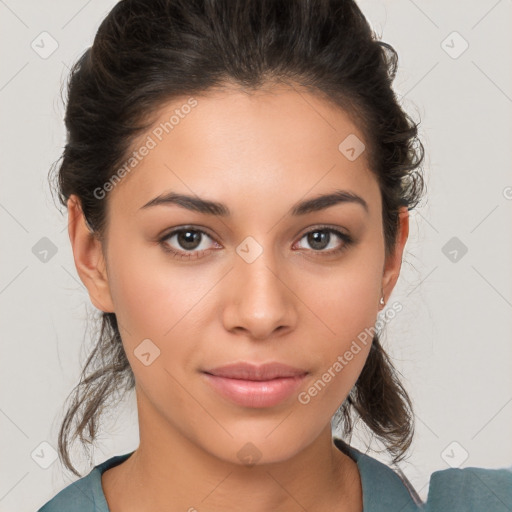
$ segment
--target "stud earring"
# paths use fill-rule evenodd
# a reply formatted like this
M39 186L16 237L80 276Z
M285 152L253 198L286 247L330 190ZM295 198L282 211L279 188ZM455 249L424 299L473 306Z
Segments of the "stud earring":
M383 297L381 297L380 300L380 305L385 305L385 302Z

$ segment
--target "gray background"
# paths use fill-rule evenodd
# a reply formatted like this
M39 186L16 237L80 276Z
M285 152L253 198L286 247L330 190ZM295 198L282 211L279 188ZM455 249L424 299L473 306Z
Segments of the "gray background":
M383 344L392 356L415 405L417 430L409 459L399 465L425 500L431 472L453 466L503 467L512 465L512 342L512 228L512 58L512 0L451 1L367 0L358 2L378 35L398 49L400 70L394 85L403 105L417 122L421 117L420 134L426 150L425 169L429 198L411 217L411 229L401 276L389 302L400 301L404 308L387 326ZM65 141L60 91L71 65L92 42L97 26L115 2L94 0L32 1L0 0L1 66L0 70L1 156L0 222L2 237L0 276L0 309L2 313L0 411L0 511L33 511L74 480L52 457L65 398L75 384L90 341L87 320L96 312L75 270L65 217L55 206L46 181L49 167L59 156ZM95 465L111 456L133 450L139 442L134 397L130 394L118 410L112 413L92 454ZM367 439L366 432L358 430L351 442L361 449ZM387 463L380 444L374 440L371 455ZM40 248L54 245L54 253L43 254ZM54 39L59 47L50 55L40 55L51 50ZM84 457L80 469L87 470Z

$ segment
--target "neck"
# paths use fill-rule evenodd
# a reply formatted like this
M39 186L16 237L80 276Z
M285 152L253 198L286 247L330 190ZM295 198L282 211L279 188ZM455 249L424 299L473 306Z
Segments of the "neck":
M362 512L362 492L359 474L356 463L335 446L332 437L330 424L306 447L285 460L267 464L242 465L220 459L175 429L169 429L169 423L161 418L148 413L145 406L139 408L140 445L124 463L105 472L102 481L111 512L136 510L142 512L153 510L226 512L243 510L249 512L267 512L274 509L284 512L301 510L314 511Z

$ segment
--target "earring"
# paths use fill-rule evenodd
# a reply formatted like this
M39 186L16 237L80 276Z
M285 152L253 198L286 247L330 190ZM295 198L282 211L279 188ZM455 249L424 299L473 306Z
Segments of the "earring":
M385 305L385 302L383 297L381 297L380 300L380 305Z

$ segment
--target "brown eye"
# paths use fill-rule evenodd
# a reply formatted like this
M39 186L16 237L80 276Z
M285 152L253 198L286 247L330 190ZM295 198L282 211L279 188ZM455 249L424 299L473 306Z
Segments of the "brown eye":
M163 237L159 241L165 251L170 252L180 258L197 258L202 257L203 254L212 248L205 240L205 238L212 240L208 234L202 230L193 228L181 228L173 231ZM175 239L174 243L169 242L173 239Z
M306 239L307 243L313 251L323 254L330 255L340 252L349 246L353 241L351 237L333 228L317 228L310 231L303 236L301 240ZM343 242L340 244L339 239ZM330 250L325 250L327 248Z
M177 241L181 248L188 250L192 250L197 249L197 247L201 241L202 234L197 231L191 230L184 230L177 232Z

